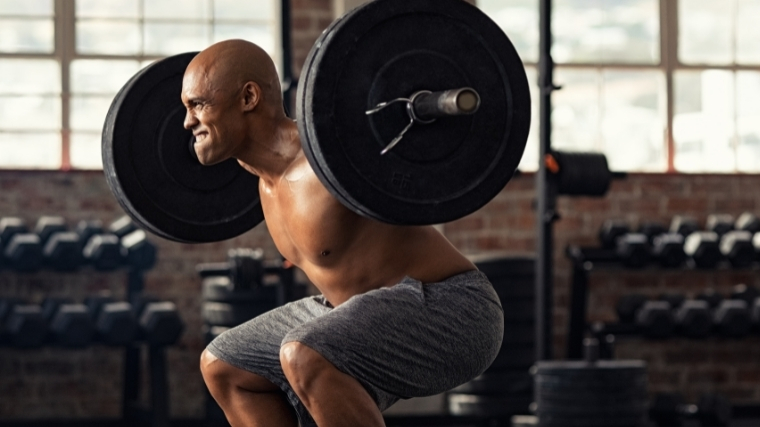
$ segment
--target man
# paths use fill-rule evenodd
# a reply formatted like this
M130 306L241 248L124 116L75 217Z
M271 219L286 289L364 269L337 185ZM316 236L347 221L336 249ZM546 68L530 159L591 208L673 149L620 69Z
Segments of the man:
M185 125L196 137L194 148L201 163L211 165L234 157L245 170L260 177L259 191L267 226L280 253L304 272L323 295L295 301L223 333L201 355L201 371L211 393L225 413L232 426L277 426L316 425L320 427L384 425L381 412L399 399L440 393L474 377L489 367L500 347L503 331L503 313L497 296L487 279L434 228L388 225L355 214L332 197L315 175L303 153L296 124L284 114L278 77L272 59L256 45L237 39L215 44L197 55L186 70L181 97L187 109Z

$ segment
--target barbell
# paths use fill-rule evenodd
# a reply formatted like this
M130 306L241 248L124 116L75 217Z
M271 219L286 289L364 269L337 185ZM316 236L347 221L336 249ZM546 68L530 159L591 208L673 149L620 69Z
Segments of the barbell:
M419 225L449 222L476 211L501 191L514 174L526 145L530 121L530 94L522 62L506 34L484 12L462 0L375 0L355 9L332 23L319 37L305 60L296 97L296 118L303 150L317 177L335 198L357 214L392 224ZM201 166L193 149L194 135L183 127L185 109L180 99L183 73L196 52L167 57L141 70L124 85L111 104L102 133L103 167L109 187L128 215L145 229L170 240L185 242L221 241L241 234L263 221L257 177L243 170L234 158L213 166Z

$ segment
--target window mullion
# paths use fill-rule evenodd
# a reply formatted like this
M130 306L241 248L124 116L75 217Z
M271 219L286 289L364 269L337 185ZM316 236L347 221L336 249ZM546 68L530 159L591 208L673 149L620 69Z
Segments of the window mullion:
M675 172L674 160L675 154L675 146L673 134L674 100L674 83L673 74L678 63L678 1L674 0L660 0L660 21L661 65L665 75L666 87L666 123L665 132L667 163L667 172Z
M70 64L73 58L75 51L75 29L74 2L69 0L55 0L55 24L56 28L55 35L56 56L61 66L61 135L62 139L61 162L61 169L66 170L70 169L71 165L70 158L70 142L71 138L70 119L70 101L71 97L70 86Z

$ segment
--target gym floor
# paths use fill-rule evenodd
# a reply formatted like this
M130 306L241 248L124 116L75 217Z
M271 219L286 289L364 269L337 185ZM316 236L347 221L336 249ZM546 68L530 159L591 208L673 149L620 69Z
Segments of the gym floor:
M729 427L760 426L760 208L760 60L755 20L760 14L760 0L625 0L568 0L553 3L554 92L539 88L541 51L540 0L463 0L477 7L504 30L520 56L529 87L530 123L522 123L529 134L517 173L487 204L463 217L435 226L450 242L489 275L506 311L504 344L493 366L481 377L442 395L400 402L385 413L388 426L510 426L511 414L528 414L536 384L527 372L538 358L535 339L543 339L543 356L560 361L585 358L584 338L597 338L599 359L646 362L646 377L558 384L575 410L600 411L604 404L582 405L606 390L613 405L618 397L649 405L660 395L681 395L682 403L695 405L704 394L734 408ZM277 63L289 112L295 119L296 88L302 83L308 53L330 23L367 0L194 0L190 2L127 0L116 2L48 0L0 2L0 349L0 426L223 426L223 415L207 393L197 362L207 343L226 329L299 296L319 293L300 269L286 267L265 224L223 241L198 244L172 242L159 227L143 230L129 218L104 177L101 136L108 109L120 89L137 71L162 58L202 49L221 39L242 38L258 43ZM686 426L711 425L704 419L718 412L713 406L685 416L673 404L664 410ZM536 313L536 262L548 287L539 295L549 302ZM540 149L541 139L550 129L555 154L547 159ZM551 101L551 115L542 118L540 104ZM408 177L394 175L394 183L403 187ZM604 388L617 380L634 386ZM552 393L539 398L550 409ZM381 138L390 141L404 124ZM596 151L587 158L570 153ZM263 285L252 292L246 283ZM465 62L472 54L458 51ZM640 386L645 393L626 392Z

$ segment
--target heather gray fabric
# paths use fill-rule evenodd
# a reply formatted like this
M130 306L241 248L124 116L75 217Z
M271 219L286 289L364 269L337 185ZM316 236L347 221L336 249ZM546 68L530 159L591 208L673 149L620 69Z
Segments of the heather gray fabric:
M400 399L432 395L446 391L477 376L489 366L498 353L503 335L503 313L499 299L485 275L478 271L469 271L437 283L424 284L407 276L395 286L373 290L353 297L336 308L331 308L322 296L307 297L271 311L223 333L208 345L208 350L219 359L234 366L263 376L281 388L295 408L302 426L313 425L314 421L289 385L280 365L279 350L284 343L298 341L314 349L340 370L355 378L363 385L382 412Z

